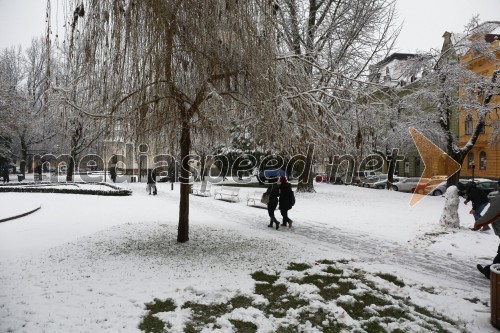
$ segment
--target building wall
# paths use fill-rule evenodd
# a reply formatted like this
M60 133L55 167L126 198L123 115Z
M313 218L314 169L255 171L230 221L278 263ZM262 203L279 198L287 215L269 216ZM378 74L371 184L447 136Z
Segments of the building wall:
M485 122L486 124L484 134L480 134L476 143L470 152L474 154L473 162L475 166L474 173L474 177L481 178L485 178L500 179L500 144L490 144L491 134L493 130L490 124L494 121L498 121L499 117L498 113L493 110L486 118ZM500 43L498 39L491 43L491 47L495 51L496 59L486 59L483 57L476 57L471 54L468 54L461 58L461 61L467 64L469 68L476 73L489 77L493 77L494 72L500 71ZM470 135L466 134L466 111L461 110L459 120L459 142L460 146L465 145L470 138ZM469 158L466 157L462 166L461 176L468 177L472 177L473 170L469 165ZM480 156L481 152L486 153L486 169L481 169ZM489 105L500 104L500 96L494 96ZM477 125L477 116L472 115L473 126ZM500 80L500 77L497 77L497 85Z

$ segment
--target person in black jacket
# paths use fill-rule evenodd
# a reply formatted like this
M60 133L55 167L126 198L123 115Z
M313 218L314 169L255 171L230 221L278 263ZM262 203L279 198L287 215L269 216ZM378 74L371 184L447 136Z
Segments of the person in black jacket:
M495 197L494 197L490 203L490 207L489 208L482 217L476 220L475 224L472 230L478 230L482 227L487 226L491 224L493 228L495 234L500 237L500 195ZM478 263L477 268L486 278L490 279L490 265L483 266ZM496 257L494 259L492 264L500 264L500 246L499 244Z
M280 194L279 189L279 185L275 183L271 183L268 187L265 193L269 195L269 200L267 204L267 208L270 219L270 223L267 227L273 227L273 223L277 224L276 225L276 228L278 231L279 227L279 221L275 218L274 213L275 210L278 205L278 198Z
M288 216L288 211L292 208L295 203L295 199L293 191L291 187L291 184L287 182L287 177L280 177L281 184L279 188L279 207L282 217L283 217L282 226L287 226L287 225L291 228L293 222Z
M154 171L150 170L148 170L147 189L149 193L150 196L151 194L151 190L153 190L153 195L157 195L156 180L156 175Z
M472 202L472 208L469 214L473 214L475 221L482 217L481 213L488 204L489 202L487 195L479 188L478 188L474 182L470 182L466 184L464 191L467 199L463 203L467 205L468 201ZM481 230L488 230L491 228L486 224Z

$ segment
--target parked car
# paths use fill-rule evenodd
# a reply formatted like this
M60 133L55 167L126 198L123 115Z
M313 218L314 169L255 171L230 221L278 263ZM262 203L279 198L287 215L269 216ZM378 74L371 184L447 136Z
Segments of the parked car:
M372 176L365 179L362 186L365 187L370 188L374 188L374 184L378 182L383 182L387 181L388 174L380 174L378 175Z
M446 192L447 186L446 188L447 181L443 181L437 185L429 183L423 190L423 194L429 194L433 196L438 196L442 195Z
M392 188L392 189L396 191L407 192L412 192L412 189L416 187L420 180L423 182L430 180L426 178L414 177L409 177L411 178L406 178L401 180L398 182L393 183Z
M500 195L500 191L493 191L491 192L487 195L490 202L494 197L495 197L499 195Z
M328 180L328 175L325 173L319 173L315 175L315 178L316 182L327 182Z
M483 190L486 194L488 194L495 191L499 191L500 189L500 185L499 187L498 181L493 180L484 178L475 178L474 181L479 188ZM457 185L457 187L459 191L459 195L463 196L464 194L463 190L464 191L466 184L472 181L471 179L460 179Z
M363 186L363 182L368 178L372 176L376 176L377 174L373 171L355 171L353 175L352 182L353 185L362 186Z
M448 176L444 175L436 175L438 176L433 176L427 181L423 181L419 182L412 191L412 192L420 194L424 194L424 190L427 186L429 192L426 193L428 193L434 189L437 186L448 178Z
M488 194L495 191L499 191L500 189L500 187L497 181L491 180L483 180L485 181L481 181L477 182L477 187L481 189L487 194Z
M385 179L377 182L373 183L373 188L378 189L385 189L387 185L387 179ZM402 180L406 179L406 177L399 177L395 176L397 177L393 177L393 183L396 183L401 181Z

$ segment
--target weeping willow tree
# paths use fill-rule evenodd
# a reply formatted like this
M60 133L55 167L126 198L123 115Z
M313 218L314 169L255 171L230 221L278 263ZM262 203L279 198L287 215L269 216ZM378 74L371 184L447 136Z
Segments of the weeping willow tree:
M189 160L192 149L192 133L224 131L228 116L241 116L246 112L266 114L276 89L274 67L275 41L272 25L272 7L267 0L242 1L216 0L145 0L141 1L123 0L71 0L67 8L68 14L66 41L68 60L72 65L75 82L79 87L75 95L67 98L74 110L86 117L106 120L110 135L137 140L176 138L182 160L178 232L177 241L184 242L189 241Z

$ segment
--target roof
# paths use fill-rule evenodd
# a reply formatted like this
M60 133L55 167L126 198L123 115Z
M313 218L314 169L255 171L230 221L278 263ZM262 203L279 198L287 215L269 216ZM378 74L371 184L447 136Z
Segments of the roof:
M374 65L375 67L379 67L391 62L391 61L396 60L406 60L417 56L416 54L408 53L393 53L391 55L379 62Z

